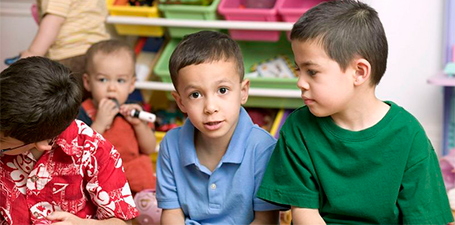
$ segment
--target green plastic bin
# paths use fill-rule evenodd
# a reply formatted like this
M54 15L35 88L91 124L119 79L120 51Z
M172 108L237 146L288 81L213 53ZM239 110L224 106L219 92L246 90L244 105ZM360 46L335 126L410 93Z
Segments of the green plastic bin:
M289 43L284 34L279 41L274 43L266 42L260 42L238 41L241 48L244 59L246 73L250 71L251 66L258 62L272 58L278 55L286 55L291 59L293 59L292 51ZM248 100L245 106L252 107L275 108L297 108L304 105L303 100L299 98L262 97L254 96L249 96ZM167 45L160 56L154 69L154 73L163 81L161 82L172 83L168 69L169 65L169 59L173 51L181 39L172 39ZM291 89L298 90L296 84L297 82L297 78L250 78L250 87L261 88L268 88ZM169 99L173 100L172 96L168 94Z
M158 4L158 9L161 11L165 18L174 19L197 20L218 20L217 8L220 0L213 0L212 4L207 6L197 5L160 4ZM171 27L168 28L169 34L173 38L181 38L185 35L203 30L212 30L217 31L220 29L195 28Z

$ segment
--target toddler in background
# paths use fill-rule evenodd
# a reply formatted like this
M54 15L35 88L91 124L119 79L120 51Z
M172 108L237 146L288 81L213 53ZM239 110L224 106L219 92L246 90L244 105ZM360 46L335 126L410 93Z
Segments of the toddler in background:
M108 13L105 0L37 0L37 4L39 15L39 28L29 48L21 53L21 58L32 56L44 56L57 61L68 67L77 78L81 88L83 91L82 80L82 75L85 70L85 60L84 56L88 48L93 44L110 38L105 22ZM84 91L84 99L89 95Z
M105 224L109 225L122 224L138 215L122 166L122 160L113 146L100 135L79 120L75 120L81 103L81 91L69 69L58 63L43 57L29 57L17 61L0 73L0 213L0 224L20 225L29 224Z
M86 123L112 143L120 153L127 178L133 192L138 192L145 189L154 189L156 180L150 156L156 150L156 138L152 129L153 124L144 122L129 115L133 109L142 110L141 106L137 104L125 104L129 94L133 91L136 78L135 75L135 55L132 49L127 43L117 40L105 40L95 44L87 50L86 65L86 72L83 76L84 87L90 92L92 97L84 101L80 110L78 118Z

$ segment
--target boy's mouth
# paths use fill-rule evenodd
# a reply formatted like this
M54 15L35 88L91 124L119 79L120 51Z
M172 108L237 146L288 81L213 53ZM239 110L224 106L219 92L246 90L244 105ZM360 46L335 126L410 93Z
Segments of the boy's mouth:
M204 123L205 128L209 130L215 130L220 128L223 121L215 121L211 122L208 122Z

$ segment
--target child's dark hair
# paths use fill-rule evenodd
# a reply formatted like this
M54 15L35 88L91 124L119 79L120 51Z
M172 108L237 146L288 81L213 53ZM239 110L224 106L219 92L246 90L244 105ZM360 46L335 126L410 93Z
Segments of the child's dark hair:
M344 71L347 68L349 63L356 57L361 57L366 59L371 64L372 84L377 85L380 81L386 69L388 50L388 46L386 36L381 22L376 11L366 4L355 0L337 0L322 3L306 12L294 25L291 32L290 40L305 41L315 41L321 44L330 58L336 61Z
M108 40L105 40L98 42L94 44L87 50L85 59L86 61L86 67L85 71L88 73L92 70L94 65L93 60L95 56L97 53L108 54L119 53L117 52L123 51L127 52L131 57L133 61L133 64L136 60L136 57L134 51L131 46L127 43L123 41L119 40L112 39Z
M76 79L71 73L69 69L59 63L43 57L28 57L17 61L0 73L0 131L7 137L11 137L27 143L33 143L56 137L66 129L76 117L81 103L82 93Z
M177 81L178 71L183 68L190 65L197 65L203 63L208 63L221 60L234 60L237 65L238 73L240 77L240 81L243 81L244 75L244 67L242 54L239 45L227 35L219 32L211 31L201 31L190 35L186 35L173 52L170 58L169 65L169 69L174 87L177 89Z

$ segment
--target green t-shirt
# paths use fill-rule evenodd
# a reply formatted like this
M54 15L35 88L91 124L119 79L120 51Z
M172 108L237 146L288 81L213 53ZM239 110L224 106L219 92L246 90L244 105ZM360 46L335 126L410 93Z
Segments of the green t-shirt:
M291 113L281 130L279 139L269 163L257 196L272 202L304 208L317 208L326 223L371 223L394 224L447 224L453 220L436 154L421 125L412 115L392 102L385 102L391 106L384 118L374 126L361 131L351 131L338 127L330 117L319 118L312 115L307 107L300 108Z

